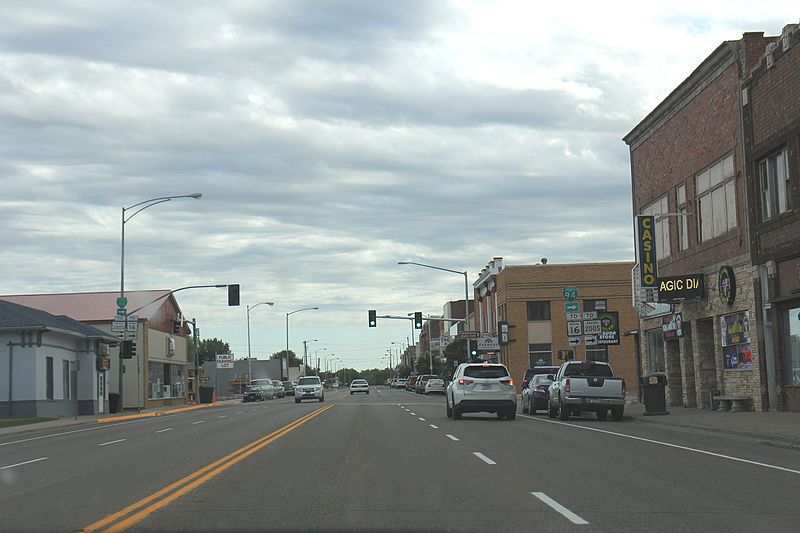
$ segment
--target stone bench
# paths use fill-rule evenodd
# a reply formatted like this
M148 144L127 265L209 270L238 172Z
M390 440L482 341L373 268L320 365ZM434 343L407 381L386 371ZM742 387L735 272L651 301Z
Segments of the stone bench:
M748 396L723 395L713 397L714 401L720 402L717 411L745 412L751 410L750 405L752 401L752 398Z

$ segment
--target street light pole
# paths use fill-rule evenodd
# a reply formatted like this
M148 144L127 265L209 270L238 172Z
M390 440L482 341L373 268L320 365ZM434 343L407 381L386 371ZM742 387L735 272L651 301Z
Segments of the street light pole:
M248 352L248 379L250 384L253 378L252 374L251 359L251 346L250 323L250 310L261 305L267 305L271 306L275 304L272 302L260 302L252 306L247 306L246 314L247 320L247 330Z
M308 340L301 341L303 342L304 350L304 361L303 376L307 376L307 343L310 342L318 342L318 339L312 339Z
M286 312L286 345L285 358L286 372L285 379L288 380L289 378L289 316L296 313L303 311L310 310L318 310L320 307L306 307L290 312Z
M457 274L464 276L465 284L465 328L467 327L467 323L469 316L469 292L468 271L461 271L414 262L406 261L401 261L397 264L404 265L412 265L444 271ZM466 361L469 361L471 351L470 350L470 339L467 337L466 344Z
M327 347L322 347L324 348L320 348L315 351L315 357L317 360L317 374L315 375L319 376L320 374L320 365L319 358L318 354L320 351L327 350Z
M178 195L159 197L153 198L139 202L130 206L121 208L121 238L120 261L120 294L117 300L117 315L124 315L125 330L122 336L122 340L125 341L127 337L127 301L125 297L125 224L132 219L135 215L148 208L158 204L168 202L174 199L183 198L189 198L198 199L202 197L202 193L194 193L187 195ZM119 408L122 409L124 405L123 400L124 379L123 378L123 359L120 357L118 379ZM138 383L139 377L137 374L137 387L141 394L141 388ZM137 352L137 368L138 370L140 356ZM126 217L126 212L134 209L134 211ZM122 355L122 347L120 347L120 356Z

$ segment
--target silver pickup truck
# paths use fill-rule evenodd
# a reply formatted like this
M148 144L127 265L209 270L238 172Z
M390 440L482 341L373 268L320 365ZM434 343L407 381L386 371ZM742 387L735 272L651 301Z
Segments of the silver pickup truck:
M567 420L571 414L576 414L583 411L595 411L599 420L605 420L610 409L614 421L622 421L625 402L625 384L623 378L615 377L611 368L607 363L590 361L582 362L570 361L561 365L549 390L548 417Z

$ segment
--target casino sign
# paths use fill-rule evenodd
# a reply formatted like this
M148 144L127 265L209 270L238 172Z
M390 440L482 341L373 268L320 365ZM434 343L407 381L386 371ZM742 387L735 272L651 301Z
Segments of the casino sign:
M690 299L701 299L705 297L704 274L687 274L679 276L658 277L658 301L664 303L670 303Z

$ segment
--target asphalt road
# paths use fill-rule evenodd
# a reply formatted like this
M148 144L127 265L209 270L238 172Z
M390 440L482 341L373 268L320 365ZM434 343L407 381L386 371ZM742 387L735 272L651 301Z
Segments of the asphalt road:
M373 386L372 394L351 396L345 391L327 391L326 401L295 404L292 398L211 408L115 424L89 425L48 432L28 432L0 439L0 531L256 531L645 531L797 531L800 527L800 455L794 450L766 446L745 440L677 431L648 424L577 419L564 423L538 415L505 421L488 414L465 415L461 421L446 419L443 399Z

